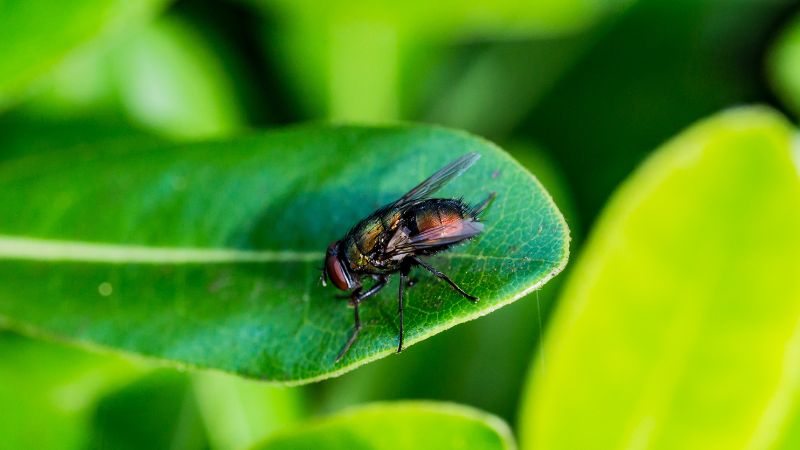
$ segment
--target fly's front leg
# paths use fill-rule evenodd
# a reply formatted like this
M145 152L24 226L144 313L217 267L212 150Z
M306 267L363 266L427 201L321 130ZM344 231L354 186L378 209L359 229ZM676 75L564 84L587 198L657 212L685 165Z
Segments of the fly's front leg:
M338 363L341 359L344 356L355 341L362 327L359 314L359 303L354 301L354 328L352 333L350 337L337 356L334 362Z
M336 364L348 351L355 341L362 327L359 314L359 304L365 299L378 293L388 282L388 278L385 276L380 276L375 284L364 293L360 287L353 291L347 298L351 298L349 303L354 307L354 329L352 334L335 359Z
M473 296L467 293L462 289L446 275L422 260L416 257L411 257L414 263L421 266L430 272L435 276L443 280L448 283L451 287L463 296L475 304L479 300L478 297Z

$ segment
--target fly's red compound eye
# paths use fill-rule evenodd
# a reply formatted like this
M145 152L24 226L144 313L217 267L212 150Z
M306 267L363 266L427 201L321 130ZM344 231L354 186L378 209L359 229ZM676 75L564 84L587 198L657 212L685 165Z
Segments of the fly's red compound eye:
M326 259L326 270L328 276L336 287L341 290L348 290L350 287L347 275L340 259L334 254L329 254Z

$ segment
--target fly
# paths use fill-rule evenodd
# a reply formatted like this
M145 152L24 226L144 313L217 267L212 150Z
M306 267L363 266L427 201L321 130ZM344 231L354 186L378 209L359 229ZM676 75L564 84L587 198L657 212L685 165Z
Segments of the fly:
M354 308L354 330L336 358L336 363L344 356L354 343L362 327L359 315L359 306L362 301L376 294L387 285L390 276L396 273L400 274L398 298L399 330L398 353L403 349L403 320L404 289L414 284L408 279L411 268L420 266L448 284L458 293L475 304L479 299L467 293L446 275L421 258L439 253L476 236L484 229L479 217L494 197L494 192L474 207L458 199L430 198L436 191L471 167L481 156L476 153L468 153L445 166L397 200L379 209L359 222L341 239L330 244L327 250L321 278L324 287L328 279L339 289L350 292L344 296ZM362 285L362 279L372 278L375 282L367 289Z

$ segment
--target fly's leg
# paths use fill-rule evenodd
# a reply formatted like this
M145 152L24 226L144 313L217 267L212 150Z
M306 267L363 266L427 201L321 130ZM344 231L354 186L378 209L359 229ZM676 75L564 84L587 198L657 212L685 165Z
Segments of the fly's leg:
M365 292L361 293L360 290L353 293L353 295L346 297L351 299L351 304L357 304L369 297L370 297L376 294L387 285L388 281L388 277L384 276L377 277L377 282Z
M475 304L478 300L478 298L467 293L457 285L446 275L440 271L436 269L427 263L416 257L411 257L414 263L421 266L430 272L435 276L443 280L448 283L451 287L463 296Z
M374 295L387 285L388 278L382 275L375 284L368 290L362 293L360 288L355 290L348 298L350 298L350 303L354 308L354 327L353 332L350 337L337 356L334 363L338 363L348 351L355 341L362 327L359 314L359 306L360 302L369 297Z
M359 304L354 302L354 328L352 333L350 337L337 356L334 362L338 363L341 359L344 356L355 341L362 327L359 314Z
M379 291L385 286L388 281L387 277L383 275L375 276L375 278L377 281L370 289L363 293L361 293L361 288L348 294L339 294L335 295L335 298L340 299L350 299L352 304L356 299L361 300L365 299L375 294Z

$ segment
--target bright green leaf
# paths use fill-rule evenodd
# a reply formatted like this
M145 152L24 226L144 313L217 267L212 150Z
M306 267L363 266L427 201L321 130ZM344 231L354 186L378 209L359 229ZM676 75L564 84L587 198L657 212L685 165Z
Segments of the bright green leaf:
M130 1L114 0L73 0L65 2L54 0L39 1L5 0L0 3L0 60L0 108L21 96L28 85L52 69L77 47L101 35L115 32L118 28L126 26L151 16L163 6L164 0Z
M426 449L449 450L454 449L489 450L510 450L516 448L507 425L502 420L474 409L454 404L427 402L401 402L397 403L377 403L343 412L278 434L261 445L254 447L260 450L406 450Z
M523 448L540 450L577 449L770 449L788 429L787 415L798 401L800 330L800 181L789 149L793 131L784 119L764 108L745 108L724 113L698 124L664 146L639 169L612 198L567 283L531 380L520 424Z
M209 367L272 381L307 382L335 375L396 351L397 337L397 281L361 307L364 328L358 342L338 365L333 361L352 329L352 310L335 297L335 289L318 285L325 246L342 236L359 219L396 198L448 162L471 150L483 156L474 167L440 191L441 196L462 196L474 204L494 191L499 195L483 216L487 225L480 237L430 261L482 301L474 305L425 273L416 273L422 282L407 292L406 341L407 346L455 325L491 312L541 286L564 267L568 252L568 227L540 183L497 147L465 134L426 126L376 128L311 126L217 142L145 148L80 149L12 160L0 168L0 316L11 327L28 329L194 366Z

